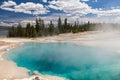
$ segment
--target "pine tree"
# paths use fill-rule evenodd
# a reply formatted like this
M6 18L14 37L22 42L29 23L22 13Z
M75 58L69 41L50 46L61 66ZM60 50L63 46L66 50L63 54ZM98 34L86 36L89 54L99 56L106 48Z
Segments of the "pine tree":
M50 21L49 28L48 28L50 36L51 35L55 34L54 33L54 23L53 25L52 21Z
M8 31L8 37L16 37L16 31L14 26L13 26L9 28Z
M8 37L12 37L11 28L8 28Z
M30 29L31 26L30 23L27 23L26 27L25 34L26 37L30 37L31 31L30 32L31 27Z
M74 33L78 33L78 26L76 21L75 21L72 31Z
M44 36L45 32L45 27L44 20L41 20L41 27L40 28L41 32L41 36Z
M66 33L67 31L68 22L67 24L67 19L66 17L64 21L64 25L63 32Z
M48 36L49 34L49 27L45 27L44 30L44 36Z
M59 16L58 23L58 29L59 33L60 33L64 32L62 30L63 25L62 27L62 22L60 17Z
M36 19L36 26L35 24L37 34L39 35L37 36L43 36L44 35L44 31L45 27L44 20L43 20L39 18L39 19L40 20Z
M31 36L29 37L36 37L37 35L36 31L33 25L31 27Z
M35 24L36 28L36 32L38 33L40 29L38 28L40 28L39 21L40 20L36 19L36 26Z
M16 33L17 37L24 37L24 31L21 25L22 24L18 24L17 28L17 32Z

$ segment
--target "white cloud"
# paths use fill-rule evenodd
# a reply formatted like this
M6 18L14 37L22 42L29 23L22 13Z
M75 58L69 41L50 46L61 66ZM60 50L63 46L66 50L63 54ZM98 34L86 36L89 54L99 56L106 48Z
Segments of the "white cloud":
M13 1L9 1L7 2L3 2L3 3L0 8L6 10L10 11L19 12L30 14L38 15L39 14L45 14L49 12L42 4L30 2L22 3L18 5L14 2ZM14 7L11 7L12 6Z
M46 3L48 1L46 0L41 0Z
M41 14L45 14L49 11L47 10L46 9L43 5L38 3L37 4L30 2L26 2L28 3L22 3L19 5L17 5L13 8L15 8L15 12L22 12L30 14L36 14L34 15Z
M72 16L72 20L71 20L72 22L73 18L81 18L79 17L84 16L88 14L94 14L98 16L97 18L102 17L102 18L105 17L120 17L120 8L113 8L110 10L105 10L101 8L97 9L95 9L90 6L87 3L83 2L80 1L89 1L87 0L68 0L70 1L66 0L52 0L54 1L49 1L48 3L50 4L45 6L47 6L46 8L43 4L37 3L29 2L17 4L13 1L7 1L9 2L4 1L0 7L2 9L10 11L19 12L25 13L28 14L32 14L36 15L41 14L46 14L50 11L47 9L51 8L57 10L63 11L65 13L61 13L63 17L71 18ZM56 18L54 17L56 13L51 14L54 16L50 16L48 17L48 16L44 19L48 19L49 17L49 21L50 19L53 20L55 18L56 19L60 16L58 15L57 14ZM41 0L44 2L48 2L46 1L48 0ZM87 20L91 20L89 19L84 19ZM99 0L95 0L93 1L97 1ZM96 20L91 19L94 21ZM105 20L104 18L103 22ZM99 21L101 20L100 18Z
M15 23L11 22L13 23L1 22L0 21L0 26L6 26L11 27L12 25L16 25L17 24L18 26L18 23L14 22Z
M70 1L66 0L59 0L55 1L52 1L48 3L50 4L49 7L57 10L62 10L66 13L75 14L80 14L78 15L82 16L91 12L91 7L90 7L85 3L81 2L78 0L68 0Z
M68 0L70 1L66 0L59 0L55 1L56 0L49 2L49 6L48 7L56 10L60 10L68 14L75 15L81 17L79 16L84 16L88 14L94 14L98 16L98 17L105 16L116 16L120 15L120 9L118 9L104 10L100 9L102 8L98 9L94 9L92 8L87 4L83 2L80 2L80 0ZM94 0L96 1L98 0Z
M82 0L80 1L86 2L90 1L88 0Z
M6 2L7 1L3 2L3 5L2 3L1 8L3 7L7 7L14 6L17 4L13 1L10 1Z
M99 14L97 15L101 17L102 16L120 16L120 9L113 9L111 10L105 10L107 11L104 10L100 11L96 11L96 14Z

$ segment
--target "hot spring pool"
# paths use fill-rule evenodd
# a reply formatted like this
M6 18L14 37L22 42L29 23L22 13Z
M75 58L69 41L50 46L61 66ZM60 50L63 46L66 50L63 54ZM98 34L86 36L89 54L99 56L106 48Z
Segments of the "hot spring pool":
M70 80L120 80L120 54L108 49L107 49L96 47L79 46L71 43L25 43L25 44L17 48L11 50L5 54L4 53L4 58L14 61L17 65L21 67L25 67L31 71L31 72L36 71L38 71L43 74L48 74L52 75L61 76L66 78Z

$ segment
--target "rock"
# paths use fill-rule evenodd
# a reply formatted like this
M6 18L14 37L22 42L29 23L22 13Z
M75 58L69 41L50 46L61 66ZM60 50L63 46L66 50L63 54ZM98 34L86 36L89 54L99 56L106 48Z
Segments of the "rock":
M39 77L35 77L35 80L40 80Z

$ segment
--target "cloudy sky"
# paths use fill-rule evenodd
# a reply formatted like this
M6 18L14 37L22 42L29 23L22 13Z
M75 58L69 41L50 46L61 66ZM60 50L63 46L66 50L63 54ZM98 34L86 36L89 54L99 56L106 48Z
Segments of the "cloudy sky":
M21 24L31 21L33 23L36 17L40 17L46 21L46 23L50 20L56 21L59 16L61 16L63 18L68 18L70 22L72 22L76 20L78 20L82 22L88 21L95 22L119 22L120 20L120 0L0 0L0 25L10 25L19 23L23 23Z

